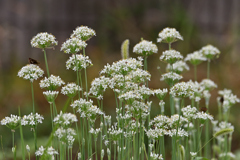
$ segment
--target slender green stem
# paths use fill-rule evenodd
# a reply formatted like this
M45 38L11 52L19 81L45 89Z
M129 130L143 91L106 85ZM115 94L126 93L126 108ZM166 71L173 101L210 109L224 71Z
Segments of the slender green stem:
M208 59L207 68L207 79L211 78L210 77L210 59Z
M54 128L53 127L53 105L54 104L50 103L50 108L51 118L52 130L52 132Z
M196 82L197 80L197 65L194 65L194 78Z
M98 158L97 153L97 139L96 136L94 142L95 140L95 160L99 159Z
M37 130L37 127L35 125L33 131L34 136L35 148L35 153L37 150L37 132L36 134ZM37 159L37 158L36 157L36 159Z
M205 124L206 122L205 127L205 142L206 144L207 142L206 147L204 149L204 155L206 158L210 158L211 157L210 154L210 143L207 143L208 142L210 138L209 137L210 132L209 129L209 120L206 120ZM208 109L208 105L205 107ZM207 111L208 114L208 110Z
M78 65L76 53L75 55L74 53L75 57L75 63L77 75L77 79L78 89L78 97L80 100L80 89L79 80L79 76Z
M15 147L14 138L14 134L15 130L12 130L12 147Z
M114 145L114 160L116 160L116 142Z
M80 151L81 142L80 144L80 133L78 127L78 123L76 121L75 126L76 124L76 130L78 138L79 148ZM76 115L75 109L73 107L73 113ZM71 98L72 104L73 102L73 98Z
M25 158L25 148L23 134L22 125L19 125L20 131L21 142L22 152L22 159L24 160ZM21 117L20 107L18 107L19 117ZM29 160L30 160L30 159L29 158Z
M44 53L44 56L46 68L48 77L50 76L49 73L48 65L46 53L45 49L43 49Z
M86 83L88 83L87 79L87 75L86 68L84 68L85 78L86 91L87 95L86 93L86 98L88 101L88 84ZM83 47L83 56L85 56L85 47Z
M35 110L34 99L34 95L33 82L31 82L31 89L32 97L32 101L33 105L32 103L33 107L33 114L35 114Z

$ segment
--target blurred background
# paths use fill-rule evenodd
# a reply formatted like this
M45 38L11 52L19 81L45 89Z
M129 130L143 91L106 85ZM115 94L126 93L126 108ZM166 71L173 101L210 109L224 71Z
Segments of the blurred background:
M240 15L240 1L236 0L203 0L199 1L185 0L123 0L119 1L115 0L91 0L85 1L73 0L69 1L63 0L43 0L39 1L27 0L0 0L0 119L11 114L18 114L18 107L20 107L22 114L29 114L32 109L30 82L16 76L18 72L27 63L29 57L36 59L40 62L40 67L45 70L44 57L41 49L31 48L30 41L38 32L45 32L52 33L56 38L59 44L54 50L47 50L48 61L50 74L58 75L66 82L71 82L76 80L76 74L72 71L67 71L65 67L65 63L69 56L60 51L61 44L66 40L77 26L85 25L95 30L97 35L90 40L86 49L86 53L90 58L94 65L88 69L88 79L90 84L93 79L99 75L99 71L107 64L121 59L120 51L121 43L126 39L130 39L130 57L137 57L132 51L134 45L138 43L142 38L156 43L159 32L166 27L176 28L185 40L173 43L172 48L181 52L184 56L210 43L222 52L219 58L211 62L211 70L210 77L218 86L217 90L212 91L210 110L211 115L217 115L217 102L216 104L217 91L225 88L232 89L234 94L240 96ZM149 71L152 75L150 88L163 88L168 86L160 80L161 75L157 68L159 65L163 74L167 65L160 61L159 58L163 51L167 49L167 44L158 44L159 53L153 55L148 58L148 65ZM51 127L50 121L49 106L44 97L38 84L39 80L34 83L35 97L38 112L44 115L45 119L44 124L38 126L43 128L47 126ZM231 121L235 127L233 138L232 151L237 152L240 147L240 109L238 104L231 108ZM108 114L115 115L115 104L111 92L106 92L104 99L104 111ZM0 137L2 134L2 140L3 146L11 146L10 136L10 131L4 126L0 126ZM207 63L205 62L198 66L198 82L206 77ZM68 98L60 94L56 102L59 110L62 109L67 99ZM193 73L193 68L190 64L190 71L184 73L184 82L194 78ZM154 103L157 105L153 107L152 117L160 113L156 100L153 98ZM39 133L40 137L48 136L50 131L43 129L39 129ZM31 136L32 137L31 133L26 132Z

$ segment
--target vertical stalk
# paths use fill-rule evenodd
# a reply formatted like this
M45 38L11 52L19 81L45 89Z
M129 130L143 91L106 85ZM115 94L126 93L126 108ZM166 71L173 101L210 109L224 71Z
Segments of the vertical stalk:
M206 123L205 126L205 143L206 145L204 149L204 155L206 158L210 158L210 143L206 143L208 142L210 138L209 137L210 132L209 129L209 120L207 119L205 123ZM208 109L208 106L207 104L206 107ZM208 111L207 109L207 114L208 112Z
M21 142L22 152L22 159L24 160L25 158L25 149L23 148L25 148L23 135L22 126L23 125L19 125L20 131ZM20 107L18 107L19 117L21 117ZM30 159L29 158L29 160L30 160Z
M81 142L80 144L80 135L78 127L78 123L77 122L75 123L76 127L77 134L78 138L79 148L80 151ZM73 107L73 113L76 115L75 109ZM71 98L72 104L73 102L73 98Z
M197 65L194 65L194 78L196 82L197 80Z
M31 82L31 89L32 97L32 101L33 105L32 103L33 107L33 114L35 114L35 110L34 99L34 93L33 86L33 82Z
M75 63L77 75L77 78L78 90L79 88L78 93L78 97L80 100L80 91L79 78L79 73L78 66L76 53L74 54L75 56Z
M211 78L210 77L210 59L208 59L207 68L207 79Z
M46 68L48 77L50 76L49 73L48 65L46 53L45 49L43 49L44 53L44 56Z
M87 95L86 93L86 98L88 101L88 84L86 83L88 83L87 79L87 75L86 68L84 68L85 78L86 91ZM83 54L85 58L85 47L83 47Z

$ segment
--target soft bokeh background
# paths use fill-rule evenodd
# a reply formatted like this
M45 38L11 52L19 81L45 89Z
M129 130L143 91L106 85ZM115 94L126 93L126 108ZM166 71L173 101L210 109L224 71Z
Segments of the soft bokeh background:
M53 50L47 50L50 73L58 75L66 82L70 82L75 81L77 75L72 71L67 71L65 67L65 63L69 55L60 52L60 46L70 35L77 26L86 25L92 28L96 31L97 36L90 40L86 49L86 53L91 59L94 66L88 69L88 74L89 84L98 74L105 64L114 62L120 59L120 47L122 42L126 39L130 39L130 57L137 57L132 52L133 46L140 41L141 37L155 43L159 32L166 27L172 27L177 29L185 39L172 45L173 48L181 52L184 56L208 44L216 46L221 52L220 57L211 63L211 71L210 78L217 83L219 91L225 88L232 89L234 93L240 97L240 56L239 52L240 46L240 1L236 0L203 0L199 1L185 0L120 0L91 0L85 1L73 0L69 1L65 0L41 0L37 1L29 0L0 0L0 119L11 114L18 114L18 107L20 107L22 114L30 114L32 107L30 83L27 81L17 77L17 73L22 67L28 63L28 58L31 57L40 61L40 67L45 69L44 59L42 51L31 47L30 42L31 38L40 32L48 32L54 34L60 44ZM157 69L157 65L161 67L161 71L165 72L165 64L159 61L159 57L163 51L167 49L167 44L158 44L159 53L151 56L148 58L149 70L152 75L152 79L149 85L152 88L162 88L168 86L163 82L159 81L161 75ZM48 136L50 130L44 129L51 126L49 120L49 106L42 94L42 90L39 88L38 81L34 82L35 98L38 112L44 115L45 119L44 124L39 126L39 133L40 137ZM235 105L231 110L231 121L235 126L232 148L235 153L240 147L240 110L239 105ZM115 115L114 98L110 92L105 93L104 109L106 113ZM4 126L0 126L0 139L2 134L2 140L4 148L11 145L10 131ZM210 113L216 116L217 112L216 102L217 90L213 90L212 95ZM198 82L206 77L206 63L202 63L198 68ZM67 99L64 95L59 95L56 103L59 110L62 109ZM185 80L193 79L193 69L191 65L191 70L183 74ZM153 99L154 103L152 117L160 112L154 98ZM31 139L32 135L26 131L26 140Z

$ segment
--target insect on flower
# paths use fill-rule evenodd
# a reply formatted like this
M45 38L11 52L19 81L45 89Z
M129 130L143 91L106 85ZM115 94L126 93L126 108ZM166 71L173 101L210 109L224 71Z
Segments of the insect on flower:
M30 64L36 64L36 65L40 64L37 60L30 58L28 59L29 63Z

